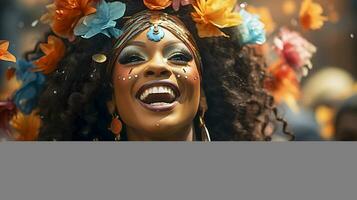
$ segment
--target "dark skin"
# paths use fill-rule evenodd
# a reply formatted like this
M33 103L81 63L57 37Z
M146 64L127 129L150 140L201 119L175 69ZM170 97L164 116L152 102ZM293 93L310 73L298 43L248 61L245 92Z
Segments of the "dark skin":
M200 97L200 79L197 65L188 47L174 35L164 28L165 36L161 41L157 42L150 41L147 36L147 29L139 34L128 42L119 54L115 64L112 78L114 87L113 103L122 121L126 126L128 140L135 141L192 141L194 136L193 120L197 113ZM151 94L155 90L163 89L168 93L175 94L174 98L168 94L156 95ZM150 95L147 94L152 88Z

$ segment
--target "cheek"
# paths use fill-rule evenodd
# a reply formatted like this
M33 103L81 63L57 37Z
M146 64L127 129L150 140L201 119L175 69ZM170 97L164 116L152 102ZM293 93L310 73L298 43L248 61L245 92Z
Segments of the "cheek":
M182 69L182 73L181 77L187 82L187 84L195 90L199 90L200 86L200 77L199 73L197 69L197 67L185 67Z
M195 65L189 65L191 66L182 67L175 70L175 74L177 78L179 84L186 92L182 95L186 96L183 98L186 99L185 103L187 107L187 109L193 109L193 111L195 107L197 107L200 97L200 91L201 83L199 71Z
M134 77L135 76L130 74L131 70L131 68L121 66L119 64L115 66L115 68L112 79L113 79L113 84L115 95L117 101L127 97L130 96L130 92L133 84Z
M120 83L124 81L129 80L129 77L132 70L133 69L129 67L125 67L119 64L118 63L115 67L114 73L112 78L113 78L114 81L113 82L119 81Z

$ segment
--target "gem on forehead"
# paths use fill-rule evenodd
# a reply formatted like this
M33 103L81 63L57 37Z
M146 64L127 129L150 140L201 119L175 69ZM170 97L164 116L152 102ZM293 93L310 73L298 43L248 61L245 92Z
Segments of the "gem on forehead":
M158 42L162 40L164 38L165 34L163 28L162 28L157 24L153 24L149 29L148 33L147 31L147 36L150 41Z

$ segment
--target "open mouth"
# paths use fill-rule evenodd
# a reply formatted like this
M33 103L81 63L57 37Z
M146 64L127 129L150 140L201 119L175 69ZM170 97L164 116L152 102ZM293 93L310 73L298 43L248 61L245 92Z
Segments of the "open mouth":
M159 111L167 111L173 109L176 104L178 99L180 95L180 91L176 85L170 82L166 81L152 81L143 85L138 91L136 95L136 97L143 106L150 110L158 112Z

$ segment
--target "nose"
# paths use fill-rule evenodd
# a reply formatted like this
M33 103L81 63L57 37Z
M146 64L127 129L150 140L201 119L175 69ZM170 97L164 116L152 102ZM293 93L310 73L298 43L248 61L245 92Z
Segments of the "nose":
M158 58L158 57L154 59L153 60L147 67L144 72L144 76L147 77L170 77L172 74L171 70L170 70L168 65L166 65L163 58L162 57Z

